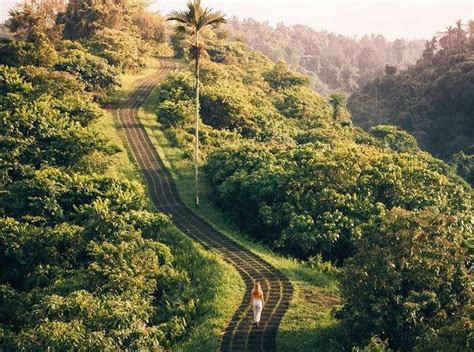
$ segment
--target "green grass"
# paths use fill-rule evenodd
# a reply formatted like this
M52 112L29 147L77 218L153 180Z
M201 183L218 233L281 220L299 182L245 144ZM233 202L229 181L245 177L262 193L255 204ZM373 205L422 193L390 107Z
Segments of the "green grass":
M235 269L227 263L217 254L207 250L192 241L180 231L176 229L174 237L162 240L171 247L175 260L174 264L177 268L181 268L189 273L189 284L187 288L190 292L183 292L183 296L195 296L199 298L199 306L196 316L189 326L189 330L186 336L173 347L173 351L214 351L218 349L221 334L243 297L244 285L242 280ZM121 151L114 155L108 174L139 182L145 187L145 183L125 143L125 137L120 129L117 118L113 112L105 110L103 117L95 123L95 127L107 135L111 142L119 147ZM159 61L155 59L149 59L146 69L137 75L121 75L122 87L112 96L112 102L117 103L129 96L140 81L153 73L159 66ZM152 204L149 198L148 208L152 210Z
M294 298L287 313L282 322L277 339L278 351L324 351L338 349L334 342L337 338L337 322L331 315L331 310L339 304L337 282L335 270L322 263L313 267L294 259L281 256L274 253L266 247L251 240L244 234L238 231L211 202L209 189L201 182L201 191L200 204L199 208L194 208L194 184L192 163L185 155L182 150L174 146L155 116L155 104L159 88L156 88L140 110L140 118L164 163L171 173L176 183L181 200L225 235L232 238L254 253L260 256L285 273L291 280L295 289Z

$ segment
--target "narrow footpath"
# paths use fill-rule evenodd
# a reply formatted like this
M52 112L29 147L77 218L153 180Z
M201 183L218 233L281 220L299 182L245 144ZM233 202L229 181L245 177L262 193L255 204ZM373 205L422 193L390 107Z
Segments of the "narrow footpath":
M187 207L180 199L174 182L169 171L165 167L138 117L138 111L153 89L168 73L176 68L176 62L169 60L163 59L157 72L143 80L127 100L117 107L116 112L128 144L140 170L143 174L152 200L157 210L169 215L176 226L187 235L207 248L217 250L227 262L233 264L242 277L246 287L246 293L240 305L233 315L222 335L220 351L276 351L276 335L280 322L288 308L293 294L293 289L291 283L281 272L259 257L224 235L220 233L204 220ZM265 304L262 314L260 327L253 327L253 314L250 305L250 295L255 279L260 282L265 293Z

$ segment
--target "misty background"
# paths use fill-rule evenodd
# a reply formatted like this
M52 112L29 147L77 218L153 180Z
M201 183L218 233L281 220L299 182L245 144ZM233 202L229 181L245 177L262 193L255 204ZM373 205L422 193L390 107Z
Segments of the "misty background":
M400 38L414 39L419 38L429 38L448 25L460 19L465 22L474 17L474 1L457 0L445 1L407 0L402 1L384 0L373 1L363 0L354 1L348 0L238 0L203 0L203 5L219 9L229 16L236 16L240 18L253 18L260 21L267 21L273 25L283 21L286 25L301 24L307 25L319 31L324 30L350 36L375 33L384 35L389 40ZM186 0L179 1L154 1L149 8L166 13L173 9L185 7ZM16 0L0 0L0 23L8 18L8 10L20 1Z

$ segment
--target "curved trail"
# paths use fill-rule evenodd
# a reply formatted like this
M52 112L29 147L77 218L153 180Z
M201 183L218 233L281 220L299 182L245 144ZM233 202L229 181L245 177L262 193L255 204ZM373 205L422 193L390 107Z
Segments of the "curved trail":
M246 286L246 293L241 303L229 322L222 336L220 351L274 351L276 347L276 335L280 322L288 308L293 292L292 284L281 272L262 259L227 237L220 233L188 208L180 199L175 185L171 175L162 162L138 117L138 110L156 85L167 73L177 68L176 63L171 60L161 60L161 66L156 73L144 79L127 100L120 104L116 111L127 141L140 170L143 174L151 197L157 210L170 215L173 223L187 235L207 248L217 250L225 260L234 265L240 274ZM249 302L254 280L261 282L265 295L266 303L262 312L260 327L253 327L253 314Z

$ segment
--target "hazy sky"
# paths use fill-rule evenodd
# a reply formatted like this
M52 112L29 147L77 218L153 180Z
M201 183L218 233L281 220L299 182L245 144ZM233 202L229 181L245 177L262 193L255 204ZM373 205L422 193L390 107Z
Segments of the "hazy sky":
M401 37L412 38L427 38L459 19L466 21L474 18L474 0L341 0L202 0L203 4L223 11L229 16L235 15L240 18L251 17L261 21L269 21L272 25L282 21L286 24L303 24L308 25L318 30L326 30L347 35L360 35L368 33L381 33L389 39ZM185 8L186 0L176 0L166 1L156 0L151 7L166 13L173 9ZM0 22L6 19L9 8L19 1L11 0L0 0Z

